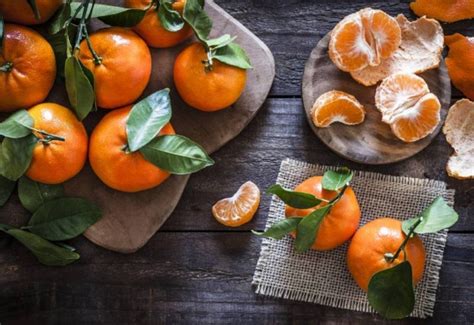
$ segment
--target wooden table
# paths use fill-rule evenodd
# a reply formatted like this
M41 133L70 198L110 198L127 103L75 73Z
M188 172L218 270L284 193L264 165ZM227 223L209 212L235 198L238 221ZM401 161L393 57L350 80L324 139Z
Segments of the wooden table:
M216 165L192 177L179 205L166 224L143 249L132 255L122 255L99 248L82 238L72 241L82 255L79 263L63 268L42 267L21 245L14 243L0 249L0 323L5 324L31 324L35 322L64 324L121 323L249 323L325 323L384 322L379 316L305 303L259 297L254 294L251 282L260 248L260 240L251 234L249 229L263 229L271 197L264 196L258 213L251 223L237 229L224 228L211 217L210 208L216 200L232 194L244 181L253 180L262 190L275 182L281 160L288 157L320 164L343 164L355 169L442 180L457 191L455 208L460 214L460 221L450 232L444 258L434 317L427 322L445 324L474 322L474 181L458 181L448 178L445 172L445 165L451 150L442 134L426 149L409 160L391 165L373 167L351 163L335 155L314 136L305 118L301 100L301 79L305 62L318 40L346 15L366 6L381 8L393 15L403 12L414 18L408 8L409 1L324 0L216 0L220 5L259 36L273 51L277 64L277 74L270 97L256 118L241 135L215 154ZM0 211L0 218L23 222L28 215L20 206L17 198L12 198L8 206ZM457 31L474 36L474 25L471 20L443 26L448 34ZM460 92L454 91L453 101L461 97Z

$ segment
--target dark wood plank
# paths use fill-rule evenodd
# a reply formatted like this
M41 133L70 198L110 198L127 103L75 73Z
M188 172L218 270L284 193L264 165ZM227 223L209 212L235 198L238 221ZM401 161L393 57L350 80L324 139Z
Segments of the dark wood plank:
M77 324L106 322L111 323L155 322L168 323L222 323L235 324L237 320L244 323L302 323L317 321L343 323L367 321L385 323L380 317L370 314L354 312L311 304L262 297L254 295L251 282L260 247L260 240L248 233L160 233L152 239L146 247L133 255L121 255L100 249L83 239L75 241L83 257L80 262L63 269L39 267L33 257L25 256L25 250L15 243L10 248L10 254L0 256L1 287L0 302L0 318L4 324L14 323L21 324L37 321ZM441 283L433 321L438 324L474 321L474 310L471 305L474 300L474 289L469 281L474 275L474 237L464 234L449 235L441 277ZM400 323L411 323L412 319Z
M347 15L366 7L379 8L394 16L402 13L411 19L417 19L408 7L411 0L395 0L391 1L379 0L321 0L315 1L293 0L216 0L216 2L263 40L271 49L275 57L277 69L277 73L271 93L274 96L301 96L301 82L305 63L314 47L320 39L336 25L338 21ZM446 34L458 32L474 36L474 24L469 20L455 23L442 25ZM461 97L460 91L454 91L455 98Z

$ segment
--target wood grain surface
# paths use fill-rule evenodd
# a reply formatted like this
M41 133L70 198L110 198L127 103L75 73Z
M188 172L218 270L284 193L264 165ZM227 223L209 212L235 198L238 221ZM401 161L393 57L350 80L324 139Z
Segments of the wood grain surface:
M437 96L441 104L441 121L433 133L418 141L411 143L405 143L397 138L386 123L382 122L382 116L375 106L375 94L377 86L367 87L354 80L351 75L340 70L333 64L328 54L328 46L331 34L326 34L318 43L312 52L306 64L303 78L302 95L308 122L316 135L331 149L346 159L365 164L385 164L392 163L406 159L416 154L428 146L437 135L441 129L451 101L451 82L444 62L436 69L429 70L420 75L427 83L431 92ZM358 125L350 126L339 123L335 123L326 128L318 128L313 124L311 114L313 105L319 96L331 90L343 91L356 97L364 107L366 112L365 121Z
M252 31L270 47L275 57L277 74L269 98L253 120L243 132L214 154L215 165L191 177L174 212L147 245L134 254L124 255L101 249L86 239L79 238L71 242L81 254L81 261L65 268L52 268L39 265L29 252L16 242L0 241L0 323L6 324L272 324L474 324L474 292L472 282L474 273L474 181L460 181L449 178L444 169L452 150L440 133L428 147L409 159L389 165L365 165L345 160L330 150L313 132L307 122L301 98L301 87L304 65L317 43L344 16L367 6L383 9L393 15L403 13L411 19L415 18L408 8L410 0L215 0L218 4ZM450 231L443 261L434 317L424 321L413 319L389 322L373 314L354 312L312 304L255 296L251 283L260 248L260 240L250 234L249 229L263 230L271 197L263 195L259 210L252 222L236 229L228 229L213 219L209 208L219 199L231 195L245 181L252 180L263 190L275 182L281 160L287 157L326 165L346 165L350 168L396 175L443 180L456 191L455 209L460 213L460 220ZM1 222L22 225L30 218L15 196L0 212ZM446 33L460 32L474 37L474 25L471 20L442 25ZM453 88L452 102L460 98L460 93Z

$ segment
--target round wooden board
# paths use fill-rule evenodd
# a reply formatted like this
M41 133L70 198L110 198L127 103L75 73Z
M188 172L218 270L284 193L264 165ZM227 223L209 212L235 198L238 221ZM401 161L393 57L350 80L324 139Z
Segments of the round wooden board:
M308 121L315 134L332 150L343 157L356 162L375 165L393 163L409 158L422 150L429 145L439 132L446 116L451 99L451 84L444 61L439 68L430 70L420 75L428 84L431 92L438 96L442 106L441 115L441 122L433 133L427 137L414 143L405 143L395 137L391 131L389 126L381 121L381 115L375 106L374 101L376 86L368 87L361 85L352 78L350 74L339 70L328 57L328 46L330 35L328 34L321 39L313 50L306 64L303 79L303 101ZM362 124L354 126L348 126L340 123L336 123L327 128L317 128L311 120L310 113L315 100L321 95L329 90L341 90L353 95L366 107L366 119Z
M142 97L166 87L170 87L173 104L173 114L172 123L178 133L186 136L201 144L209 153L213 153L240 133L252 119L264 102L270 90L275 74L274 58L267 46L247 29L213 2L208 0L205 9L214 22L211 38L226 33L238 36L237 42L247 51L253 66L248 72L247 86L242 96L231 108L215 113L205 113L191 108L182 102L173 87L172 70L175 58L179 52L189 44L192 40L171 49L151 49L153 60L153 70L151 80ZM85 197L97 203L103 211L102 219L86 231L85 236L94 243L107 249L124 253L132 253L146 244L172 213L180 198L190 176L172 176L164 183L155 189L133 194L118 192L107 187L99 180L87 165L79 175L65 184L67 195ZM48 100L69 106L63 83L57 83ZM84 121L89 133L106 112L102 111L92 114ZM108 0L100 2L121 6L122 0ZM94 29L105 26L99 24L93 25Z

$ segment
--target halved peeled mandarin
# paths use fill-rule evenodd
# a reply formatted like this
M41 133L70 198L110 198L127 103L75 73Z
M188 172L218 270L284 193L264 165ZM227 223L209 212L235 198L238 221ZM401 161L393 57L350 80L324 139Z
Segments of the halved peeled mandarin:
M331 59L338 68L347 72L357 71L369 66L377 66L381 63L382 59L390 57L398 48L401 42L401 30L396 20L381 10L376 10L369 8L365 8L344 18L332 31L329 46L329 55Z
M314 103L311 113L311 118L316 127L327 127L333 123L338 122L348 125L354 125L362 123L365 118L365 112L364 108L355 97L342 91L332 90L321 95Z
M237 227L250 221L257 211L260 201L260 189L252 182L247 180L232 197L223 199L217 202L212 208L212 213L216 220L222 224L231 227Z
M431 134L436 128L440 122L440 113L441 105L437 97L431 93L425 81L420 77L414 74L403 73L399 73L384 79L377 89L375 97L375 103L377 108L382 114L382 121L389 124L395 136L405 142L415 142Z

